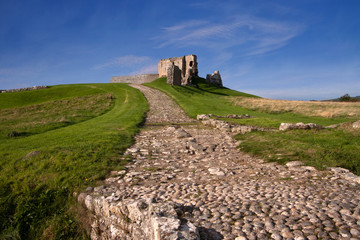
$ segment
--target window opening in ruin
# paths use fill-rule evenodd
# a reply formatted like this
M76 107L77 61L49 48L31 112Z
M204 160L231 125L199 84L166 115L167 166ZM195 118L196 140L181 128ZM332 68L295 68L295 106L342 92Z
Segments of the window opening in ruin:
M190 61L190 67L194 66L193 65L193 61Z

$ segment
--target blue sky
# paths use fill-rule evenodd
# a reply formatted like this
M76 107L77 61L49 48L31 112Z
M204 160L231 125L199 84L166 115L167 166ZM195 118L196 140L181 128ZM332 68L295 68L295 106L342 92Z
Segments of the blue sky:
M111 76L131 75L157 72L157 64L160 59L191 54L196 54L198 58L199 75L203 77L215 70L219 70L225 86L234 89L269 98L306 100L335 98L347 93L354 97L360 95L360 0L290 0L277 1L261 0L183 1L93 0L49 1L41 0L0 0L0 89L6 89L40 85L50 85L72 83L109 82Z

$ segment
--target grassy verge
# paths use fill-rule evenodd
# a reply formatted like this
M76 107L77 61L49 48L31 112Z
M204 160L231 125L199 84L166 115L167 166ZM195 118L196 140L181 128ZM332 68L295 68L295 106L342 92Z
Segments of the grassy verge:
M197 80L199 88L167 85L164 77L146 85L163 91L175 100L189 116L195 118L197 114L214 114L218 115L237 114L248 114L255 118L245 119L223 119L223 120L242 125L250 125L278 129L281 122L295 123L299 122L316 123L325 126L338 123L354 121L360 113L359 106L350 103L351 109L346 113L346 105L337 103L333 105L325 102L325 111L319 111L324 108L323 103L306 102L300 106L298 102L287 102L271 100L267 102L262 98L224 88L219 88L206 83L202 79ZM283 163L294 160L300 160L319 169L329 166L339 166L349 169L360 176L360 134L346 124L338 129L315 131L262 132L253 132L236 137L244 142L240 145L242 150L269 160ZM319 110L318 114L314 114L315 110Z
M226 88L220 88L210 84L207 84L203 79L197 79L198 88L187 86L174 86L166 84L166 78L161 78L146 84L143 84L158 89L166 93L178 103L190 117L195 118L199 114L208 114L210 113L218 115L237 114L248 114L254 117L249 119L236 119L230 120L234 123L245 125L249 125L272 128L278 128L281 122L287 122L293 123L300 122L313 122L324 126L349 121L348 117L327 118L315 116L309 116L297 113L289 112L266 112L249 109L234 103L233 98L252 98L262 99L256 96L236 91ZM223 119L228 121L228 119Z
M98 94L52 101L23 107L18 107L0 110L0 141L10 137L22 137L40 133L78 123L103 114L107 111L110 110L114 103L113 96L109 93Z
M239 148L244 151L271 161L275 161L283 164L289 161L302 161L307 165L313 166L319 169L323 169L327 167L341 167L346 168L360 176L360 133L343 129L325 129L318 131L319 130L303 131L299 130L280 132L254 132L242 135L237 135L236 139L243 141Z
M60 112L65 118L75 115L85 116L74 120L73 124L56 129L48 127L46 122L42 127L30 127L33 131L33 135L22 137L6 137L1 140L0 153L0 239L81 239L86 238L84 231L77 219L74 212L70 210L74 200L73 193L82 189L86 186L95 185L97 181L104 179L110 170L120 169L128 162L122 154L127 147L131 144L139 126L142 122L148 107L144 97L139 91L122 84L86 84L82 85L64 85L31 92L31 103L42 104L46 108L49 103ZM24 97L23 104L15 95L18 94L22 97L25 91L12 96L0 96L1 102L4 98L13 99L17 103L0 103L1 106L23 107L33 108ZM35 115L52 118L55 114L45 112L41 113L34 110ZM92 107L84 106L86 101L93 101ZM25 155L36 150L38 154L29 157ZM67 99L67 105L63 101L59 99ZM70 110L64 110L66 105Z

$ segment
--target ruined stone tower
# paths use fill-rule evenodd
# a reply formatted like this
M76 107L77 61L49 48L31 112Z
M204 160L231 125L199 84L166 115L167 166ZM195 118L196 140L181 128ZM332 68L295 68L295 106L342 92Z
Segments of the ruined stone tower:
M207 74L206 79L207 82L221 87L223 86L222 81L220 74L218 70L217 70L212 74Z
M177 85L190 85L193 78L198 76L198 72L197 55L187 55L187 56L164 59L160 60L158 66L159 77L168 77L168 84Z

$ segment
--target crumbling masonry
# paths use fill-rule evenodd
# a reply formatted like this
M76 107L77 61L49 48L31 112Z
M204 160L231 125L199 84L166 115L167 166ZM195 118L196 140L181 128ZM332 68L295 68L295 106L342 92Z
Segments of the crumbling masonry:
M198 70L197 55L186 55L188 56L177 57L165 59L160 60L158 64L158 74L145 74L133 76L122 76L112 77L110 81L112 83L130 83L139 84L151 82L160 77L167 77L167 84L182 86L180 85L197 85L193 84L193 80L198 77ZM221 87L223 86L221 77L219 71L216 71L212 74L207 74L206 80L207 82Z
M223 87L221 86L223 86L222 81L220 74L218 70L217 70L212 74L207 74L206 79L207 82L215 85Z
M164 59L160 60L158 65L158 69L159 77L167 77L167 83L174 85L191 85L194 78L198 76L198 72L197 55L187 55L187 56Z
M158 69L159 77L167 77L167 83L173 85L193 85L192 80L198 76L198 70L197 55L187 55L187 56L164 59L160 60L158 65ZM221 78L219 71L216 71L212 74L207 74L206 81L212 84L219 86L223 86Z

